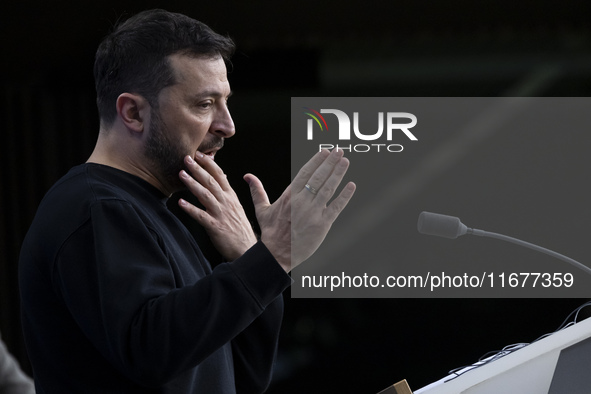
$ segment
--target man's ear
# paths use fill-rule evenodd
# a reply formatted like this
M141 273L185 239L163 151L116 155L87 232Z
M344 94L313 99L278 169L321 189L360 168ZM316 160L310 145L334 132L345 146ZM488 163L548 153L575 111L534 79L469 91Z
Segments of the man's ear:
M146 99L142 96L135 94L127 93L123 93L117 98L116 105L117 113L123 124L131 131L139 133L143 132L145 123L149 119L148 117L150 106Z

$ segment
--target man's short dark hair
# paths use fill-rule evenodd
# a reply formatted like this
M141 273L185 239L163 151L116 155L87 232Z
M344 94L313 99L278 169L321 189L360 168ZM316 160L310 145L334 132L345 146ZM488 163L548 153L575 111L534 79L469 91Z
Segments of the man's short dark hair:
M154 109L158 107L157 98L160 90L175 83L172 69L168 62L167 57L174 54L181 53L189 56L214 58L220 56L227 62L236 48L230 38L219 35L203 23L181 14L156 9L139 13L120 24L101 42L96 53L94 68L95 83L97 94L97 102L101 124L108 126L112 124L116 116L116 100L120 94L126 92L139 94L145 98Z

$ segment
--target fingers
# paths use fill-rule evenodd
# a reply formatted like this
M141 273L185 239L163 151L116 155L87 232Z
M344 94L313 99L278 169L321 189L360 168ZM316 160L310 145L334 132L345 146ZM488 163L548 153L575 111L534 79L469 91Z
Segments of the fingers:
M330 153L311 175L300 191L310 194L321 203L326 204L333 195L348 169L349 163L348 159L343 157L343 151L335 149ZM293 190L298 191L295 187Z
M179 175L181 180L185 185L199 200L203 204L209 209L214 208L217 202L223 202L225 198L225 193L233 194L234 192L229 183L226 175L220 167L213 160L206 156L197 156L196 160L190 156L186 156L184 162L187 168L188 172L183 170Z
M203 210L182 199L179 200L179 206L191 217L204 227L218 252L227 259L232 260L241 255L257 241L251 225L234 191L229 185L225 175L213 160L205 157L194 159L190 157L184 157L188 172L184 170L180 172L180 178L190 191L203 205ZM255 176L251 175L246 177L251 185L251 189L257 204L261 205L268 201L261 183Z
M294 191L301 191L308 182L310 178L318 168L326 159L331 153L327 150L323 149L314 155L300 170L292 182L292 187Z
M213 194L218 197L221 191L226 191L231 190L226 174L222 170L215 161L206 156L202 155L203 156L197 156L195 160L190 156L186 156L184 161L187 168L195 180L196 180L209 190Z
M355 191L356 186L353 182L349 182L335 199L327 207L326 205L333 196L343 179L349 167L349 160L343 157L342 149L337 153L333 150L312 175L301 192L306 194L312 196L313 200L326 208L322 213L331 223L335 220L351 199Z
M261 207L264 207L270 205L270 200L269 202L268 196L263 186L261 181L255 176L251 174L246 174L243 178L248 184L250 189L251 195L255 210L257 210Z
M336 219L351 199L356 189L355 183L349 182L343 189L337 198L333 200L324 212L324 213L331 222L335 221Z
M339 161L334 166L326 181L319 187L316 196L320 203L325 204L331 199L342 180L349 166L349 160L341 157ZM322 166L314 175L309 182L311 185L315 185L318 179L323 179L321 178L327 175L321 172Z
M218 203L219 201L221 190L218 185L210 185L211 189L203 186L203 177L201 176L201 181L199 181L190 176L185 170L182 170L179 176L181 180L192 194L197 197L197 198L210 213L218 213L219 209ZM214 193L212 189L217 189Z
M203 210L198 208L192 204L182 198L178 200L178 204L181 208L184 211L191 217L197 221L201 225L204 227L208 219L208 214Z

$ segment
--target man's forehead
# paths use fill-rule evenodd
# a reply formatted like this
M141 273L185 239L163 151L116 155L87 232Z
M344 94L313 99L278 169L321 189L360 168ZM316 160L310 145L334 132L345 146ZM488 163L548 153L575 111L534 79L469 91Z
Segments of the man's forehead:
M206 80L211 78L215 78L220 81L227 82L227 71L225 63L221 56L200 56L177 53L169 56L168 60L173 72L175 82L180 83L190 80Z

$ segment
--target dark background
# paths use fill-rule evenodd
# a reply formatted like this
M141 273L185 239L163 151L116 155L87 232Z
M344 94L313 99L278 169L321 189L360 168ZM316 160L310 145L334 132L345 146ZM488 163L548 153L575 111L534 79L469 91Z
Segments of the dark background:
M159 7L189 15L234 38L238 46L230 79L235 94L230 103L238 131L217 158L243 200L249 215L253 215L248 190L241 177L246 171L258 174L272 199L277 198L290 179L289 142L291 96L500 96L516 94L540 96L588 96L591 89L591 32L588 20L591 9L587 1L375 1L219 1L215 2L161 1L112 1L78 2L70 1L23 1L0 5L1 72L0 84L0 331L10 349L29 371L20 329L16 268L21 242L40 200L49 187L72 166L88 159L98 132L92 75L93 54L100 40L119 19L144 9ZM415 390L445 375L449 369L474 362L483 353L517 342L528 342L556 328L583 299L378 299L291 299L287 292L285 318L275 379L269 393L374 393L405 377ZM545 80L533 89L515 91L515 86L550 69ZM589 137L581 135L581 144L589 143Z

